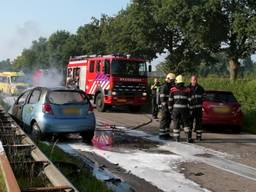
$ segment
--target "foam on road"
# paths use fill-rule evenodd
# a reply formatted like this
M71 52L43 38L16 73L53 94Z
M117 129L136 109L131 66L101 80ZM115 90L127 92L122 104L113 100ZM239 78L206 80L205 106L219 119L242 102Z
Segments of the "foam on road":
M71 143L59 144L60 147L68 152L67 148L84 152L92 152L106 159L112 163L116 164L135 175L146 180L164 191L190 192L197 191L209 191L201 187L196 183L185 178L183 174L180 173L176 166L183 162L199 162L204 163L224 171L225 171L256 181L256 169L254 168L231 160L233 156L229 154L217 151L204 147L192 144L184 143L179 143L171 141L165 141L159 140L157 136L151 135L141 131L135 130L128 130L124 127L116 127L125 131L127 135L139 137L161 143L156 150L162 151L163 150L171 152L170 154L165 154L145 151L134 149L136 150L128 149L119 149L120 152L103 150L81 143Z
M197 184L185 178L184 175L178 172L176 166L177 162L183 161L183 159L180 155L150 153L138 150L126 150L121 153L109 151L101 150L91 146L81 143L74 143L72 144L59 144L59 147L63 149L63 150L72 154L73 152L69 149L78 150L84 152L92 152L106 159L112 163L117 164L124 169L132 174L144 179L150 183L156 186L160 189L164 191L171 192L201 192L209 191L202 188Z

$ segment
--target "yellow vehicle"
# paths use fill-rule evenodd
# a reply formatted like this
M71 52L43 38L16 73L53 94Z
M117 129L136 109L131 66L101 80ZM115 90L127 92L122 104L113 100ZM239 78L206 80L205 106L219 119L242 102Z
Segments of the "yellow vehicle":
M25 74L22 72L0 72L0 91L7 94L12 95L16 95L20 93L24 90L29 87L29 85L26 81Z

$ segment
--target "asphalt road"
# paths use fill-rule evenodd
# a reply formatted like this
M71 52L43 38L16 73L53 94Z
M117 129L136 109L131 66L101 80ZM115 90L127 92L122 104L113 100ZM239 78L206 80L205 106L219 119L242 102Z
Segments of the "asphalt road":
M96 147L74 141L63 144L72 146L83 155L105 167L115 175L125 181L136 191L144 192L173 191L189 192L194 191L240 192L256 192L256 135L246 134L247 133L234 134L224 127L215 131L215 128L205 131L202 141L191 144L184 143L184 135L182 135L183 139L179 144L173 141L162 141L158 139L159 120L152 120L150 114L138 113L130 113L125 109L116 108L112 111L102 113L95 111L98 127L102 127L102 125L115 125L118 130L124 130L113 135L113 142L111 148L99 149Z
M182 174L188 179L196 183L204 190L226 192L236 192L241 191L252 192L256 191L256 135L246 134L247 133L234 134L224 127L220 130L214 131L214 127L204 132L202 141L191 144L187 144L184 142L178 143L171 141L169 141L162 146L164 150L182 157L187 160L177 162L177 171ZM144 132L152 136L153 140L156 140L160 121L151 119L149 114L132 114L124 110L116 109L115 111L102 113L95 111L98 121L107 123L129 129L133 129ZM142 147L138 143L133 145L129 142L121 144L119 143L113 143L113 146L123 147L131 149L139 148L141 149L146 148L147 151L154 151L159 154L163 153L153 145L145 145L145 143L141 142ZM190 152L201 148L207 152L198 154ZM132 136L136 136L136 132L134 132ZM161 147L161 143L156 145ZM148 135L143 137L147 139Z

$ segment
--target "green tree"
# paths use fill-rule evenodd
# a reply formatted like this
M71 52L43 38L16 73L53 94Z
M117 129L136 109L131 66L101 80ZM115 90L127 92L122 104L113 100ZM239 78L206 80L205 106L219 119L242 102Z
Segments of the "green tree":
M211 55L211 60L209 60L205 61L205 65L200 66L200 72L204 73L204 72L208 74L215 74L219 76L224 76L228 75L227 60L226 54L222 52L219 52ZM204 64L203 62L202 64Z
M169 54L166 61L165 65L169 66L170 70L173 70L178 73L195 71L197 67L202 61L211 59L211 53L219 50L221 42L225 39L226 29L225 27L220 27L225 23L225 19L220 12L221 6L220 2L217 0L197 0L193 1L183 0L162 0L160 4L158 1L158 9L156 17L158 18L158 22L162 25L164 30L160 32L162 34L164 47L168 50Z
M223 49L226 53L228 57L229 63L230 80L235 80L237 77L238 71L240 64L238 61L239 57L241 59L251 55L251 54L255 52L256 28L256 2L252 0L222 0L222 10L221 8L222 13L225 17L227 22L227 27L228 29L226 41L224 42Z
M48 63L49 57L47 51L47 39L45 38L40 37L38 40L33 41L31 46L29 49L25 49L23 50L21 55L17 57L14 61L14 68L18 70L23 70L27 72L30 72L38 68L44 68L44 67L49 65L49 61Z
M254 64L251 58L251 56L249 56L245 58L240 60L239 61L240 64L239 73L242 78L245 76L250 75L255 75L255 70L254 72L255 66L255 62Z
M12 67L10 59L8 59L0 61L0 67L1 71L8 71L12 70L13 67Z
M81 51L85 54L101 54L105 52L106 52L106 46L104 40L102 40L102 33L104 22L106 22L108 18L106 15L103 15L101 19L99 20L93 17L91 23L85 25L80 27L79 28L77 32L77 39L79 40L81 48Z
M182 0L133 0L131 5L125 10L121 11L119 15L113 20L110 26L112 29L112 35L111 33L112 40L108 47L117 48L138 55L143 56L149 61L156 57L157 53L169 52L165 62L160 65L167 65L163 68L168 71L172 70L178 73L195 71L197 67L202 61L210 58L212 52L216 52L220 47L220 42L225 39L226 29L227 28L218 26L222 26L225 19L219 10L221 9L221 3L217 0L211 0L213 1L203 0L190 1Z
M157 53L162 51L161 49L162 41L161 36L159 32L159 27L156 21L154 16L155 12L154 7L155 6L154 2L150 0L146 1L141 0L139 1L137 0L128 6L126 10L120 11L118 15L112 20L111 20L109 33L105 36L108 36L107 46L109 51L116 52L123 52L128 53L134 56L144 57L145 59L149 61L156 57Z
M22 54L14 59L13 64L15 69L18 70L23 70L25 72L31 72L31 70L34 65L36 59L36 55L34 51L31 49L24 49L22 52Z
M77 45L76 40L69 32L65 31L58 31L54 33L49 37L48 42L47 51L49 55L49 66L58 69L62 70L65 69L68 62L70 55L69 54L76 52L77 47L75 46Z
M33 41L32 44L31 51L33 51L35 55L35 59L33 65L32 67L31 65L31 69L44 68L48 66L49 66L49 55L47 51L47 47L48 43L46 38L42 38L42 37L37 40L38 41Z

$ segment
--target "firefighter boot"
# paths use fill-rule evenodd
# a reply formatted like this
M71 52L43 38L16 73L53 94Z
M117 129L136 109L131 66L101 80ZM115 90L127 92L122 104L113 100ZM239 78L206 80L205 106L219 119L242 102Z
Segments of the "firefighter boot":
M188 143L192 143L193 141L192 137L192 133L190 129L188 128L190 127L184 127L184 131L186 136L186 140Z
M188 137L187 142L189 143L193 143L194 141L192 138L192 132L191 129L188 133Z
M196 130L196 140L201 141L202 139L202 130Z
M173 137L176 142L179 142L180 140L180 133L179 129L173 129Z

